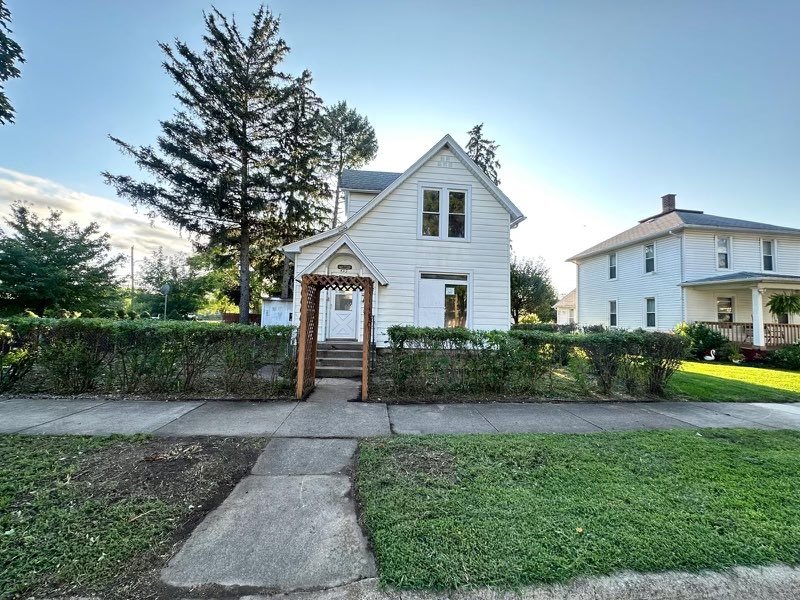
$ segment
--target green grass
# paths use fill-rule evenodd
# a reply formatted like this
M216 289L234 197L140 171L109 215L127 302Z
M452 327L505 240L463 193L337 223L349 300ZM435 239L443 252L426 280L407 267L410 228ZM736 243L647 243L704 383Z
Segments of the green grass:
M189 510L185 506L168 505L152 498L131 496L115 497L95 493L91 486L73 478L86 458L110 445L144 443L146 437L131 438L0 436L0 590L0 598L9 598L38 589L96 590L114 579L123 566L139 555L156 548L168 538L176 519Z
M779 370L771 368L753 367L712 362L687 362L683 363L681 370L675 374L668 385L668 392L692 400L710 401L749 402L800 402L800 372Z
M577 435L449 436L398 437L361 441L357 472L357 486L365 523L375 551L382 584L408 589L444 589L488 585L506 587L566 581L578 576L608 574L624 570L641 571L720 569L736 565L799 564L800 552L800 432L744 430L681 430Z

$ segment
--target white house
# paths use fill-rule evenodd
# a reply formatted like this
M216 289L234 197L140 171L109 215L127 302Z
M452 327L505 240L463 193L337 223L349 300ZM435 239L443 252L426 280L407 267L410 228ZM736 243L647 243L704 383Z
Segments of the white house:
M339 185L344 191L345 222L341 226L285 246L282 250L294 264L296 280L309 273L343 274L369 276L377 284L373 306L375 340L378 347L387 345L386 329L395 324L508 330L510 323L510 230L524 219L524 215L466 154L450 135L446 135L403 173L348 170L343 173ZM358 341L362 339L360 291L322 291L318 333L320 341L345 340ZM299 285L295 286L293 315L299 315Z
M636 226L567 259L577 264L577 320L582 325L601 324L612 327L672 330L679 322L704 322L723 332L734 341L758 347L776 346L800 341L800 318L796 315L773 315L765 308L770 296L776 293L794 293L800 290L800 229L705 214L701 211L676 209L674 193L662 197L662 212L641 221Z
M556 311L556 323L560 325L570 325L576 323L576 290L572 290L558 301L553 307Z

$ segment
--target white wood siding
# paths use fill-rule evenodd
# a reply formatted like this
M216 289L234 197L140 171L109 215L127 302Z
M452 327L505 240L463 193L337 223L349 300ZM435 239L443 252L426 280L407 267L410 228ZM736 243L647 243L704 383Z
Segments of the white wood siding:
M432 158L376 207L348 230L348 234L389 281L389 286L376 286L376 340L380 346L386 344L386 329L393 324L414 324L418 271L469 274L471 327L486 330L496 329L507 330L510 325L510 215L500 204L448 149L444 149ZM471 186L471 241L418 239L418 182ZM330 238L303 248L296 258L296 273L300 273L336 239ZM321 303L320 322L320 336L325 332L325 305ZM299 316L299 298L295 297L294 313Z
M617 258L617 279L609 279L609 254L603 254L586 259L578 265L578 318L581 325L609 325L609 301L617 301L617 327L631 329L645 326L645 298L651 297L656 299L656 327L660 330L672 330L682 319L681 262L681 236L668 235L646 243L655 243L655 273L645 273L644 260L644 243L639 243L616 250Z
M358 192L347 192L348 196L346 210L346 219L347 219L360 210L367 203L374 198L377 194L364 193Z
M685 280L689 281L737 272L763 272L760 240L776 240L775 263L775 274L800 275L800 236L793 236L748 233L729 231L709 231L687 230L684 232L685 242ZM718 236L728 236L732 238L732 250L729 269L717 269L716 240Z

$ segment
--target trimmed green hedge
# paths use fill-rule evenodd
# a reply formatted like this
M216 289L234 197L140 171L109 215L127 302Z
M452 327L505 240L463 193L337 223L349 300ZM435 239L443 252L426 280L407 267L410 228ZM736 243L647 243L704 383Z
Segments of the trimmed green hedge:
M600 393L609 394L617 383L623 384L629 393L645 393L663 395L666 384L687 354L689 344L685 338L673 334L641 331L606 331L598 333L561 333L530 329L515 329L510 332L400 326L388 328L391 352L382 359L384 370L391 380L395 391L402 394L481 393L515 393L536 394L546 385L550 385L557 370L568 365L580 374L583 363L587 366Z
M0 322L0 391L7 391L19 385L33 371L37 372L47 392L72 394L85 392L160 393L188 392L211 384L228 392L254 391L258 394L273 394L292 387L295 375L292 347L293 329L287 326L260 327L193 322L141 320L12 318ZM256 377L257 371L267 364L274 367L268 378Z

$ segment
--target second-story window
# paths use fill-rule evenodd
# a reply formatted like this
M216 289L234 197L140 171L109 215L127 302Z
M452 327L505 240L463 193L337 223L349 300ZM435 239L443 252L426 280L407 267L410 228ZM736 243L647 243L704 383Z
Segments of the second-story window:
M644 245L644 253L645 273L651 273L655 272L655 244L651 244Z
M730 258L731 238L727 236L717 237L717 268L722 269L730 269Z
M775 271L775 242L772 240L761 240L762 250L762 265L764 271Z
M609 279L613 280L617 278L617 253L613 253L608 256L609 272Z
M420 238L427 238L459 240L468 239L469 225L469 189L444 187L424 186L421 190L420 223Z

